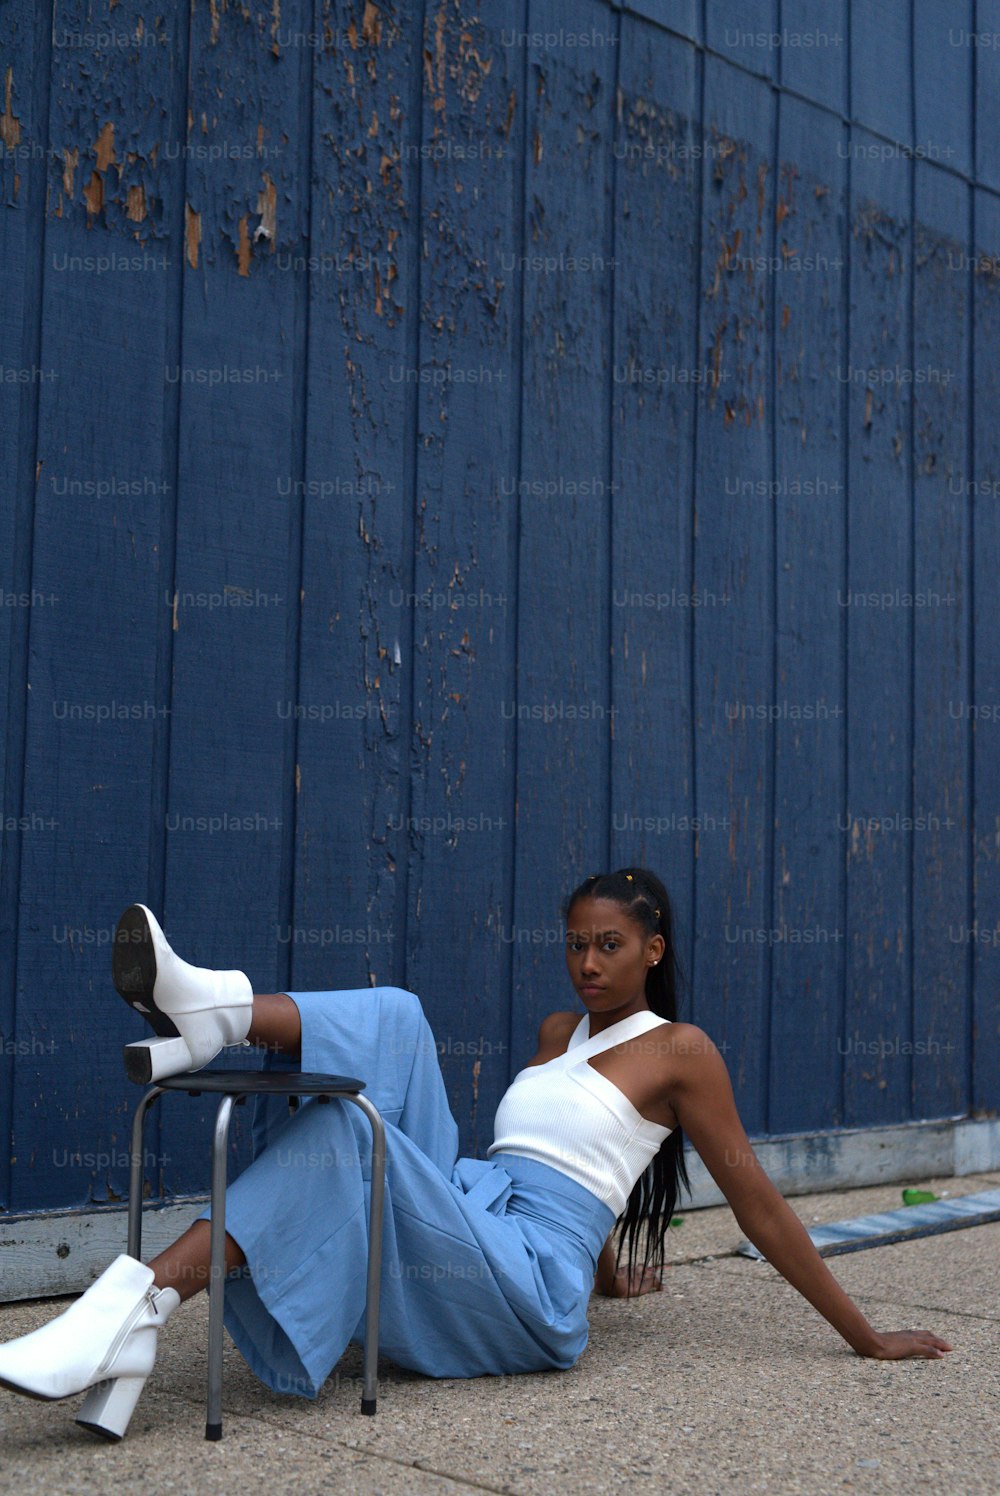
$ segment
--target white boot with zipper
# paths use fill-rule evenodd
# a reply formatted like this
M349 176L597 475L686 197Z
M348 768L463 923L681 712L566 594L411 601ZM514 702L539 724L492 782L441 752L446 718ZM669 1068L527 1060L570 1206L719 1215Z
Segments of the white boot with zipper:
M204 1067L225 1047L245 1043L252 1017L253 989L243 971L207 969L190 965L175 954L149 908L134 903L122 915L117 926L112 958L112 976L118 992L135 1011L142 1014L160 1037L129 1043L123 1048L127 1078L144 1084Z
M0 1346L0 1386L40 1400L57 1400L88 1390L75 1422L108 1440L121 1440L156 1357L157 1333L182 1300L174 1288L155 1288L153 1269L123 1253L67 1310L40 1328Z

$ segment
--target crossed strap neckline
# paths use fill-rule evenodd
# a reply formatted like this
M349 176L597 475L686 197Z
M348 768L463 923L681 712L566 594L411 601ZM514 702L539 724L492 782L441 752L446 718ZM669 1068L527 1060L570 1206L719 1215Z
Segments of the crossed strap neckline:
M605 1039L616 1030L623 1028L626 1024L635 1026L635 1020L641 1020L640 1026L636 1029L636 1033L641 1033L661 1024L669 1022L648 1009L641 1009L610 1025L595 1035L590 1035L590 1012L584 1014L570 1037L566 1052ZM623 1042L621 1038L615 1038L612 1043Z
M597 1035L589 1036L590 1012L583 1016L570 1038L565 1055L556 1058L563 1059L566 1071L602 1099L621 1117L623 1112L634 1126L653 1138L665 1138L672 1129L644 1117L620 1088L589 1063L590 1056L600 1053L615 1044L669 1022L648 1009L642 1009L609 1026ZM626 1031L609 1039L615 1030ZM581 1036L584 1028L589 1032L587 1037ZM596 1040L607 1040L598 1046Z

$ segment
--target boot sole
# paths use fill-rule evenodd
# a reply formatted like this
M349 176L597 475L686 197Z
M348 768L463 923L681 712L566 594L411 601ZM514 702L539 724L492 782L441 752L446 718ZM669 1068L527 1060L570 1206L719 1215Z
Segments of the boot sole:
M74 1422L80 1427L108 1442L121 1442L123 1436L106 1429L100 1425L78 1417Z
M147 1085L151 1082L152 1072L151 1056L148 1049L144 1047L134 1047L127 1045L123 1047L124 1066L127 1079L134 1083Z
M61 1401L64 1395L54 1396L36 1392L0 1376L0 1387L4 1388L39 1401ZM64 1394L68 1396L73 1394Z
M76 1394L61 1394L54 1396L36 1392L0 1376L0 1387L38 1401L63 1401ZM96 1422L90 1421L83 1417L79 1417L75 1420L81 1428L110 1442L119 1442L124 1436Z
M147 916L142 906L135 904L126 909L117 926L112 957L112 977L117 991L129 1006L148 1022L158 1036L165 1038L177 1038L181 1035L172 1020L157 1007L154 996L157 972L154 943ZM136 1075L129 1078L141 1081L147 1077Z
M149 1084L165 1077L186 1073L200 1067L193 1067L190 1051L185 1040L180 1037L174 1039L163 1037L155 1039L139 1041L124 1046L123 1053L126 1076L132 1083Z

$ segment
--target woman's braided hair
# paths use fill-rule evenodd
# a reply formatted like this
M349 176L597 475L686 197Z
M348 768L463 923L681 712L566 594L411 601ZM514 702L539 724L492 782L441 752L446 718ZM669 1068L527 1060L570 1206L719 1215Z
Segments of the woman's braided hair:
M568 897L562 914L567 923L574 903L581 897L606 899L616 903L649 935L658 934L665 940L663 957L648 968L645 981L645 997L650 1010L662 1019L677 1022L677 1007L682 978L674 942L673 917L668 892L659 878L648 869L629 866L607 874L591 874ZM642 1268L660 1259L665 1235L677 1203L681 1184L690 1192L690 1185L683 1153L683 1133L678 1126L666 1138L657 1154L636 1183L618 1223L621 1229L616 1260L616 1272L626 1243L629 1270L635 1265L637 1238L643 1221L646 1226Z

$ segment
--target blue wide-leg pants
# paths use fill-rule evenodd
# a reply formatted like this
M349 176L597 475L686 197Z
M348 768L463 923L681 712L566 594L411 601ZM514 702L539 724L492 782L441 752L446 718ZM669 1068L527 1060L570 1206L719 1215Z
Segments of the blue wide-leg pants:
M300 1012L302 1031L301 1059L267 1053L264 1069L356 1075L385 1122L387 1155L379 1348L395 1364L435 1377L464 1377L569 1368L588 1342L587 1306L601 1247L615 1222L614 1212L588 1189L546 1164L501 1151L487 1161L457 1156L458 1129L449 1107L432 1032L417 996L399 987L288 993ZM255 1103L252 1162L226 1191L226 1231L239 1243L248 1263L226 1278L224 1325L258 1379L275 1391L315 1398L349 1343L363 1344L372 1140L366 1116L351 1101L306 1099L289 1115L286 1098L260 1096Z

